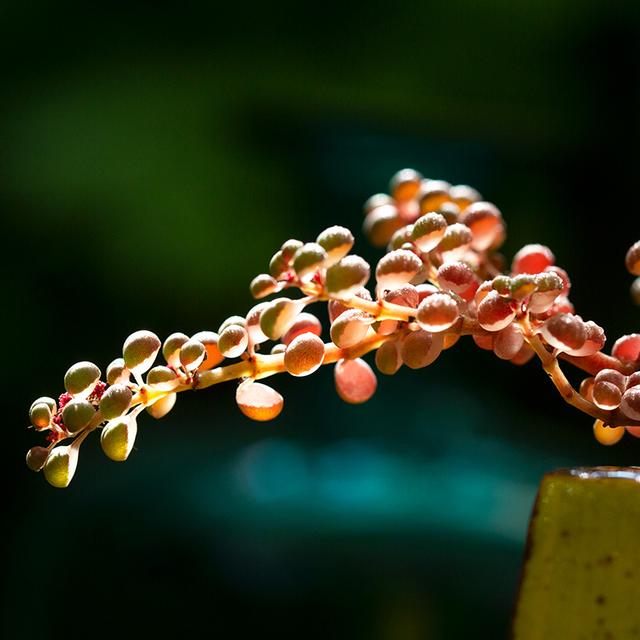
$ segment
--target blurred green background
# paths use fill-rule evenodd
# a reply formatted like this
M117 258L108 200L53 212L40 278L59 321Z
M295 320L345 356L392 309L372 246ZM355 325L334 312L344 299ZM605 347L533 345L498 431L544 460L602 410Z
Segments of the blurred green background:
M25 429L27 408L35 396L60 394L64 372L71 363L88 358L104 367L118 354L125 336L142 327L159 334L215 329L225 317L251 307L247 286L285 238L313 239L326 226L340 223L359 233L364 199L385 188L392 172L409 165L434 178L472 184L502 209L508 224L507 256L529 241L549 244L574 281L572 297L580 314L605 326L610 339L639 329L640 313L630 305L622 261L627 247L640 236L636 199L638 183L640 24L637 2L449 2L343 5L336 12L321 4L111 3L93 8L77 1L6 3L0 9L0 39L3 98L0 104L0 201L4 242L4 370L5 442L1 636L10 638L161 636L184 633L197 637L265 636L384 639L506 637L530 511L541 474L558 466L638 463L640 442L631 438L608 450L592 441L590 420L562 403L537 365L516 369L463 340L428 369L381 379L377 395L365 406L344 406L335 395L329 366L310 379L274 378L286 401L284 414L272 424L249 423L235 408L232 384L183 397L163 421L141 418L137 449L124 466L107 461L94 437L84 445L76 478L67 491L54 490L23 466L23 453L40 439ZM378 255L359 234L355 251L375 261Z

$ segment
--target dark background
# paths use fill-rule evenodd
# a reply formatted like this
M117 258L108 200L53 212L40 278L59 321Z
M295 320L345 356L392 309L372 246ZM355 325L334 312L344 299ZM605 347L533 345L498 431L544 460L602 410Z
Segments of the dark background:
M463 340L429 369L380 379L378 394L365 406L344 406L335 395L329 366L310 379L274 378L287 403L275 423L252 424L236 411L232 384L183 397L161 423L142 416L136 450L123 466L107 461L94 437L84 444L78 472L68 491L55 490L23 466L24 452L40 439L25 427L28 406L37 395L59 395L68 365L89 359L105 368L130 332L145 327L162 335L216 328L225 317L251 307L247 286L286 237L310 240L331 223L349 226L358 236L356 251L374 261L378 255L360 235L362 201L385 188L392 172L409 165L431 177L472 184L502 209L508 224L507 256L529 241L549 244L574 281L572 297L580 314L605 326L610 340L639 328L640 313L630 305L623 253L640 234L638 213L639 24L637 2L450 2L344 5L335 13L322 4L219 5L126 3L88 9L83 2L6 3L0 11L0 65L4 97L0 103L0 203L4 237L3 324L4 481L1 636L9 638L152 635L341 637L382 639L504 637L508 628L531 506L541 474L558 466L638 463L640 442L629 437L613 449L600 448L591 437L591 420L563 404L535 363L518 370Z

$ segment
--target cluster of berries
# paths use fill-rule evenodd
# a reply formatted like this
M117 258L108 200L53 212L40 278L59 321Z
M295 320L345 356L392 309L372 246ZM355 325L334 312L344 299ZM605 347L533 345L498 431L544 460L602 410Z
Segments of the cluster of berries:
M505 274L506 261L498 251L506 236L502 213L470 187L427 179L407 168L393 176L389 194L375 194L365 204L364 231L375 246L387 246L387 252L375 266L375 285L367 289L372 269L363 258L350 253L355 241L349 229L335 225L321 232L314 242L286 241L270 260L268 273L257 275L249 286L255 299L277 296L257 304L244 316L231 316L214 332L205 330L191 337L175 332L163 342L150 331L138 331L125 340L122 356L108 365L105 383L97 366L87 361L71 366L64 378L66 392L56 401L45 396L34 401L29 414L33 428L48 432L48 446L35 446L26 455L29 468L40 471L54 487L67 487L75 472L80 444L92 430L101 429L101 446L108 457L119 462L129 457L137 432L137 416L143 409L159 419L171 410L180 391L205 388L228 380L239 380L235 399L242 413L255 421L271 420L281 413L285 401L275 389L257 380L285 371L294 376L308 376L324 364L334 363L335 390L345 402L364 403L376 392L377 376L362 356L373 351L378 372L391 376L403 365L413 369L427 367L464 335L471 335L478 346L520 366L536 356L566 401L595 418L594 434L603 445L616 443L626 431L640 437L640 334L630 334L617 340L610 356L603 353L605 334L601 327L576 315L568 297L571 285L567 273L556 265L552 251L541 245L528 245L519 251ZM578 391L572 388L558 364L561 358L590 374ZM305 310L310 304L328 302L330 342L323 342L321 320ZM626 266L631 273L640 277L640 242L636 242L627 253ZM297 289L303 296L295 298L280 295L285 289ZM166 365L152 366L161 348ZM640 286L638 277L631 289L636 298Z

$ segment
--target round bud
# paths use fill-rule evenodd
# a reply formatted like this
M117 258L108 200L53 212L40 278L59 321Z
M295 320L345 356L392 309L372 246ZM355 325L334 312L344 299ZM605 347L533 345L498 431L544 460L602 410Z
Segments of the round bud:
M243 326L237 325L229 325L220 333L218 343L218 348L224 357L233 358L238 357L244 353L248 346L248 335L247 331Z
M106 372L106 380L109 385L128 382L130 378L130 372L126 367L123 358L116 358L108 365Z
M106 420L111 420L124 414L129 408L132 398L132 393L128 386L117 384L109 387L104 393L100 401L99 407L102 417ZM150 377L148 373L147 380Z
M293 267L296 274L300 280L307 281L311 279L319 269L323 267L328 257L327 253L323 247L317 243L306 243L295 252L293 259Z
M467 208L461 220L471 231L473 235L473 239L471 244L472 248L478 251L485 251L491 247L499 236L503 227L503 223L501 213L492 203L486 202L476 202Z
M292 375L299 377L309 375L318 369L321 365L324 359L325 351L325 346L322 340L317 336L312 333L304 333L294 338L287 346L284 356L284 365L287 371Z
M630 288L630 292L631 298L634 304L640 306L640 276L633 281L633 282Z
M559 274L550 271L546 271L533 276L535 289L531 296L528 306L530 312L535 314L544 312L551 308L558 297L564 291L564 283ZM522 274L515 277L514 281L519 278L532 277Z
M593 389L595 381L594 377L586 377L581 383L579 389L579 393L586 399L591 402L593 402Z
M447 228L447 221L440 213L430 212L416 220L411 231L411 239L420 250L425 253L430 251L438 246L442 239Z
M511 279L510 297L519 301L523 300L535 292L537 287L536 282L536 276L531 274L518 274Z
M568 273L563 269L555 265L551 265L546 268L543 273L553 273L560 277L563 284L562 291L562 295L568 296L571 288L571 282Z
M620 337L614 344L612 350L613 357L617 358L623 362L634 363L640 361L640 334L630 334Z
M437 278L438 282L443 289L452 291L457 294L461 294L467 290L476 280L475 274L470 267L466 263L458 261L454 261L443 264L437 269Z
M441 252L447 254L451 257L462 256L473 240L473 236L470 230L466 225L460 223L456 223L447 227L444 235L438 247Z
M622 394L619 388L615 385L606 381L595 381L592 392L593 402L596 406L604 410L611 410L615 409L620 405Z
M223 321L218 330L218 334L222 333L226 327L233 325L237 325L242 327L246 327L246 320L244 317L237 315L232 315Z
M491 288L496 291L502 296L510 296L511 291L512 287L513 281L509 276L503 275L497 275L491 282L491 287L485 289L487 294ZM481 300L477 300L478 304ZM480 287L484 292L485 290Z
M255 345L265 342L269 339L262 331L260 327L260 318L261 314L268 305L268 302L263 302L256 305L247 313L246 320L246 327L251 343Z
M180 363L187 371L195 371L202 363L206 355L206 350L203 344L197 340L191 339L184 343L180 349L179 354Z
M363 226L363 231L371 244L375 247L384 247L389 241L392 236L399 228L403 226L403 221L399 216L397 208L393 205L387 204L372 209L366 216Z
M113 461L126 461L133 448L137 434L137 423L135 418L131 416L123 416L115 419L109 422L102 430L100 441L103 452Z
M489 331L499 331L507 327L516 318L516 312L513 301L500 296L497 291L490 291L479 303L477 307L477 319L481 327Z
M240 384L236 392L236 401L242 413L249 418L256 421L267 421L276 418L282 411L284 402L283 398L280 394L270 387L261 383L255 382L249 380Z
M50 485L57 488L66 488L70 483L76 471L78 460L78 448L72 445L55 447L49 454L43 467L43 471L45 478Z
M394 201L390 195L382 193L378 193L369 197L366 201L363 206L363 210L365 215L372 210L384 205L393 205Z
M570 355L581 357L589 356L595 354L603 348L606 341L606 337L603 329L592 321L586 321L585 326L587 333L587 337L583 346L578 349L565 351Z
M420 330L409 333L402 341L400 351L403 363L412 369L417 369L425 367L433 363L440 354L443 348L443 338L442 334L433 334L423 330Z
M409 282L422 268L422 260L412 252L404 249L398 249L387 254L377 263L376 274L377 283L379 288L392 288Z
M610 446L616 444L624 435L625 431L625 427L610 427L606 425L601 420L596 419L593 426L593 432L596 439L601 445Z
M336 297L347 298L357 294L370 278L370 268L368 263L361 257L354 255L350 255L343 258L328 268L326 272L325 284L325 288L328 294Z
M272 277L277 280L283 279L289 271L289 260L285 259L281 250L278 250L272 257L269 264L269 272Z
M48 406L51 414L54 415L57 413L57 406L56 402L53 398L44 396L36 399L31 405L30 410L38 404L44 403Z
M628 417L634 420L640 421L640 386L633 386L625 391L622 397L620 407L621 411Z
M141 374L146 372L152 365L156 357L161 345L159 338L151 331L141 330L134 333L127 338L123 347L123 357L125 365L129 370L135 374Z
M74 399L65 405L62 414L62 420L68 432L75 433L87 427L95 415L96 411L93 405L85 400L76 400Z
M330 266L336 263L342 258L347 255L353 246L354 242L354 238L350 230L340 226L333 226L326 229L318 235L316 242L323 247L327 255L325 266Z
M340 348L348 348L361 342L365 337L373 320L371 316L357 309L349 309L338 316L331 326L330 331L331 340Z
M38 430L47 429L50 425L52 417L51 406L43 401L32 405L29 412L30 423Z
M625 260L625 264L627 269L631 274L636 276L640 276L640 241L637 241L631 246L627 252Z
M436 293L425 298L420 304L417 310L416 319L421 328L428 332L440 332L445 331L453 326L459 318L459 311L457 303L449 295L442 293Z
M500 331L496 333L493 343L493 350L497 357L504 360L511 360L518 355L524 344L524 338L518 326L512 323Z
M69 368L64 377L64 385L67 392L71 395L79 399L89 398L101 376L100 370L94 363L84 361L74 364Z
M278 282L270 274L260 274L251 281L250 286L251 295L256 299L261 299L279 290Z
M46 462L49 452L47 448L39 446L34 446L27 452L26 461L27 466L31 471L38 472L41 470Z
M177 394L175 393L171 393L157 400L150 405L146 407L147 413L156 419L160 419L169 413L175 405Z
M218 334L212 331L200 331L192 336L192 339L200 342L205 346L206 354L206 358L198 368L198 371L204 371L209 370L221 363L224 359L218 347L218 342L219 338Z
M459 221L461 211L459 206L452 202L444 202L440 207L437 212L444 217L448 225L453 224Z
M623 374L616 370L612 369L603 369L598 372L594 379L594 383L603 382L607 382L612 384L618 388L623 393L627 385L627 378Z
M176 367L176 368L180 366L180 348L190 339L185 333L176 332L167 337L162 347L162 354L169 366Z
M396 373L402 365L402 361L397 341L394 340L383 343L376 352L375 357L375 362L376 366L380 372L386 375L392 375Z
M354 359L342 359L337 362L334 371L334 381L337 393L342 400L348 403L355 404L364 403L372 397L377 387L377 380L375 374L369 365L361 358Z
M393 176L390 182L390 191L394 199L401 202L410 200L416 196L420 188L421 182L423 178L422 175L413 169L406 168L399 171Z
M408 243L413 243L411 238L414 226L413 224L408 224L395 231L392 235L387 246L387 252L389 252L401 248Z
M587 336L587 330L584 322L578 317L574 315L565 313L561 313L550 318L543 324L540 331L542 336L550 346L561 351L574 350L580 349L585 343Z
M179 383L179 378L175 370L164 366L155 366L147 374L146 383L151 386L156 390L165 391L172 391Z
M319 319L310 313L302 312L296 318L282 337L282 343L286 345L290 344L295 338L306 333L312 334L316 336L320 336L322 332L322 326Z
M280 250L283 258L287 264L291 264L293 260L295 253L303 246L303 242L299 240L295 239L290 239L283 243Z
M481 200L481 194L475 189L468 185L455 185L449 188L449 194L451 198L459 207L463 209L474 203L475 203Z
M537 244L531 244L525 246L517 252L513 260L512 267L512 275L522 273L536 274L540 273L555 262L555 257L549 248L543 245Z
M268 306L261 312L260 319L260 327L262 331L269 339L274 340L280 339L304 307L304 301L287 298L278 298L268 303Z
M419 193L417 195L419 202L421 213L433 212L438 210L444 203L451 200L449 193L451 185L447 182L440 180L424 180L421 184Z

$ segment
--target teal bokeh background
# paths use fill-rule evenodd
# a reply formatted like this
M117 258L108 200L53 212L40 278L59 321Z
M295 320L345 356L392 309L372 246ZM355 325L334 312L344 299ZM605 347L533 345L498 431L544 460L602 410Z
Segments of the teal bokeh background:
M484 3L458 0L439 4L342 6L339 12L287 2L269 7L126 4L90 9L78 2L6 5L0 27L3 100L0 104L0 203L4 232L4 395L5 417L2 633L7 638L57 638L90 630L92 635L189 633L241 637L249 633L303 637L428 638L504 637L509 624L530 508L543 471L566 465L638 463L640 442L628 439L612 450L593 443L588 419L564 405L535 364L518 370L463 340L429 369L380 379L378 394L365 406L345 406L335 397L329 367L308 379L274 379L286 400L285 411L275 423L252 424L237 413L231 384L182 398L162 422L142 419L136 450L124 466L106 461L94 437L84 445L76 478L68 491L55 491L23 467L23 454L36 440L25 428L28 404L38 395L58 395L67 366L85 358L106 367L130 332L145 326L159 334L215 329L225 317L251 307L247 285L285 238L313 239L324 227L338 223L360 231L362 202L400 168L411 165L431 177L472 184L502 209L508 224L507 256L529 241L549 244L574 281L572 297L580 314L605 326L610 339L638 329L640 315L628 302L629 279L621 268L625 250L640 235L635 194L638 176L638 10L635 3ZM379 254L358 235L356 250L374 262Z

